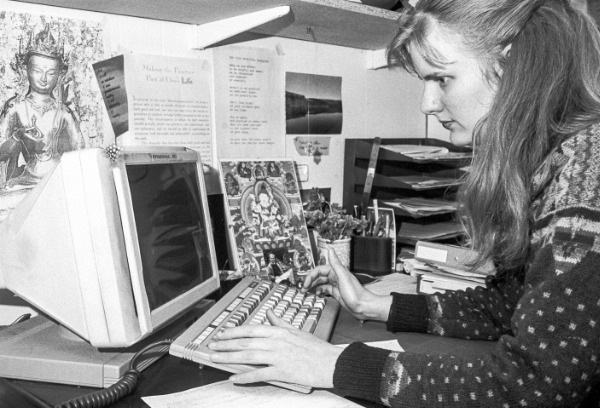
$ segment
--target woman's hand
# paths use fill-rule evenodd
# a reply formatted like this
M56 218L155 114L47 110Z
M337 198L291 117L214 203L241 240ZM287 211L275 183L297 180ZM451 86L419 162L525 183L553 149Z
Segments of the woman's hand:
M304 279L302 293L315 288L316 293L320 295L325 294L332 296L347 310L355 317L360 320L374 320L387 321L392 300L392 296L379 296L365 289L355 276L350 273L341 263L336 253L332 248L327 248L328 253L329 265L320 265L310 271Z
M214 352L209 355L212 362L223 364L242 364L265 365L249 372L234 375L229 379L235 383L251 383L265 381L279 381L319 388L332 388L335 365L339 356L343 350L324 341L319 339L313 335L296 329L276 316L270 309L266 315L273 326L263 325L244 325L239 327L227 329L216 335L208 346Z

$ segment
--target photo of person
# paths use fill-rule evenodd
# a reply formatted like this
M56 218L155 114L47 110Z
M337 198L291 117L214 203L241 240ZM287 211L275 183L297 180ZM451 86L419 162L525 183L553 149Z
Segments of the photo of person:
M264 257L267 265L266 270L268 279L277 283L281 283L292 284L294 281L293 266L285 264L282 260L283 258L283 252L287 252L287 250L282 251L280 250L272 250L265 253Z

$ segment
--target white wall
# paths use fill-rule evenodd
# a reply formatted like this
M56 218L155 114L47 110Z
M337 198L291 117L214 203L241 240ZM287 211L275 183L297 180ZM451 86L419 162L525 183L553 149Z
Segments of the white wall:
M309 167L309 180L303 184L303 188L318 187L332 187L332 201L341 203L342 193L344 146L344 138L370 138L425 137L426 120L419 110L421 87L419 81L400 71L367 70L368 51L281 38L267 38L236 45L267 48L276 47L285 54L284 65L286 71L336 76L342 76L342 91L344 118L342 135L331 136L330 156L322 158L321 164L316 164L311 157L297 155L292 137L281 135L285 139L287 156ZM0 0L0 10L52 15L76 19L100 21L104 23L107 42L108 57L129 51L142 53L195 58L208 58L208 52L189 49L193 38L193 27L189 25L113 15L107 15L4 0ZM0 309L0 324L4 324L2 317L12 321L14 315ZM107 120L104 133L112 132ZM0 304L5 303L0 292Z
M284 55L285 71L341 76L344 119L342 134L331 136L330 157L324 157L319 165L315 164L311 157L299 156L295 150L292 137L286 137L287 156L309 166L309 181L303 184L303 188L318 187L332 187L332 201L341 202L342 192L344 138L394 137L425 137L426 120L419 110L421 86L417 80L399 71L367 70L367 51L295 40L271 37L235 45L269 48L277 47ZM189 49L193 36L193 27L189 25L122 16L109 15L2 0L0 6L6 10L55 15L77 19L90 19L104 22L109 52L114 55L129 51L142 53L195 58L208 58L207 52ZM108 124L105 131L110 132Z

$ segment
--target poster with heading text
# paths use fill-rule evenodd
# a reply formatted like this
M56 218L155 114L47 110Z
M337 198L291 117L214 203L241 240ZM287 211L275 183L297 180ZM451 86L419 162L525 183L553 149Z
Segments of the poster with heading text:
M204 164L212 165L213 156L210 91L210 82L211 74L210 65L206 60L138 54L125 54L94 64L94 69L117 140L120 146L184 146L199 152Z
M214 73L215 93L215 127L218 155L220 159L240 157L248 158L263 157L268 151L268 156L285 156L285 78L283 70L283 58L275 50L256 48L228 47L213 50Z

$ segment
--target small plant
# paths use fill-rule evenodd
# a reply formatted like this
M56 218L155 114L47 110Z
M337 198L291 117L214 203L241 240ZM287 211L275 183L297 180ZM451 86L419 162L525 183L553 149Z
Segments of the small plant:
M347 213L340 205L334 203L330 205L324 201L317 191L317 199L320 203L309 203L306 208L313 208L304 212L308 228L314 228L322 239L332 241L349 238L360 225L360 221Z

